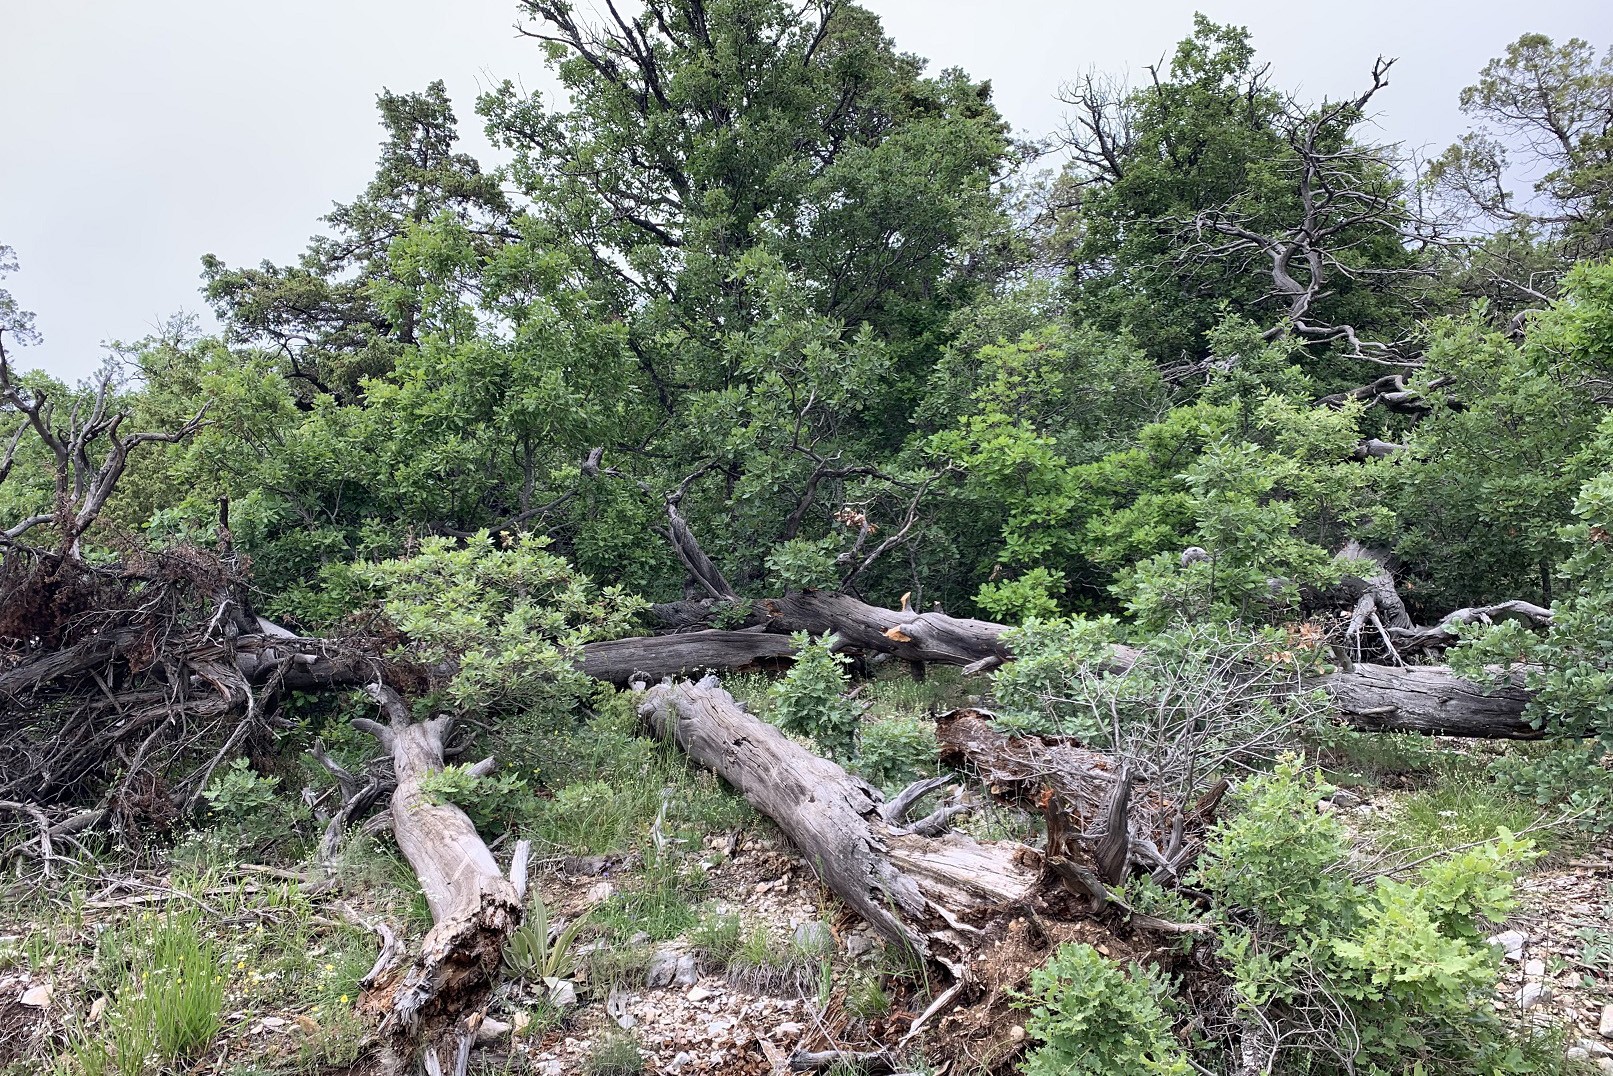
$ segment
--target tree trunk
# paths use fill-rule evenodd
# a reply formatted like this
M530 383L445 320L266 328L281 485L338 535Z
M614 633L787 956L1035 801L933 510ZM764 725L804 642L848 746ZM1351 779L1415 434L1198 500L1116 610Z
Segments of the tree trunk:
M918 835L888 811L879 791L784 736L778 729L746 713L712 676L697 682L665 682L647 691L639 711L657 735L673 740L693 761L719 775L779 826L826 885L891 943L946 963L959 975L974 931L967 922L1029 899L1041 874L1039 854L1012 841L983 844L957 833L932 838Z
M1328 693L1334 707L1352 727L1365 731L1412 732L1460 737L1529 740L1542 738L1543 732L1524 718L1524 710L1534 695L1515 680L1504 687L1483 687L1458 677L1442 666L1399 667L1361 663L1322 678L1314 684Z
M392 757L397 784L391 800L392 828L397 844L419 879L435 924L423 940L420 955L406 968L377 966L366 979L361 1008L380 1017L392 1067L401 1067L416 1050L434 1053L440 1071L464 1072L463 1060L498 979L506 940L521 920L525 857L520 850L507 880L468 816L457 806L436 800L421 786L426 777L443 769L443 745L453 723L445 716L414 723L403 700L390 688L376 683L367 689L388 717L386 724L358 718L353 724L376 735ZM446 1049L450 1067L442 1066Z
M622 639L589 644L583 648L581 668L591 677L621 686L634 679L649 683L711 669L729 669L767 660L786 659L792 655L793 648L787 636L756 631L725 631L712 629L672 635Z
M1523 717L1532 694L1519 683L1492 689L1461 679L1442 666L1393 666L1358 663L1319 679L1312 685L1328 692L1340 717L1351 726L1369 731L1406 732L1480 738L1535 739L1542 734ZM931 612L892 610L871 606L847 595L822 591L806 591L753 602L751 619L771 632L836 633L850 646L886 653L907 660L964 666L967 671L985 671L1013 658L1003 638L1007 625ZM709 635L701 662L712 669L749 663L751 650L736 648L726 663L721 651L732 644L715 633L696 633ZM682 603L655 607L656 615L690 624L708 603ZM1134 647L1111 647L1112 664L1118 669L1128 668L1142 653ZM646 661L657 646L674 646L651 637L639 641ZM750 632L723 634L749 637ZM685 636L657 637L668 641ZM1368 594L1382 587L1364 588Z

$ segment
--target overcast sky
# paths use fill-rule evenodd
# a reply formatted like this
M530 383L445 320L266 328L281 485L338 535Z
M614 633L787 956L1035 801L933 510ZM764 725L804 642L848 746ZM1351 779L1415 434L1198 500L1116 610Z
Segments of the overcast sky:
M23 268L3 284L37 317L46 341L22 354L21 361L73 379L95 368L106 340L135 340L178 311L206 314L199 292L199 257L211 251L231 264L293 260L334 200L348 200L368 182L379 139L373 96L383 87L404 92L444 78L473 152L486 149L471 107L478 90L507 77L548 88L538 45L516 36L514 0L0 0L0 153L0 243L14 246ZM1357 90L1378 53L1399 57L1389 88L1377 98L1384 134L1416 146L1443 147L1464 129L1455 99L1484 63L1524 31L1587 38L1601 50L1613 40L1613 4L1605 0L1361 0L1324 4L1309 0L1137 0L1080 4L1027 0L865 0L901 48L993 81L998 105L1019 132L1040 136L1058 124L1058 84L1089 68L1139 75L1189 31L1193 10L1248 26L1278 85L1314 98Z

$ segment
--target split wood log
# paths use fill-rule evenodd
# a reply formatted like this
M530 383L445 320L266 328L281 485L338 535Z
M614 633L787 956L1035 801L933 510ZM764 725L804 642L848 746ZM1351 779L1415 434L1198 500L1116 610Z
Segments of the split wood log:
M508 936L521 922L526 855L518 850L512 878L506 878L463 809L427 794L422 782L443 769L443 747L453 723L446 715L415 723L401 697L391 688L377 682L366 689L388 719L385 724L359 717L353 725L376 736L392 758L396 785L391 801L392 831L400 849L418 877L434 922L412 964L378 976L361 1002L361 1009L380 1016L391 1067L401 1068L416 1051L440 1069L446 1057L456 1071L496 985Z
M876 789L784 736L778 729L746 713L712 676L697 682L664 682L648 690L638 711L656 734L675 743L696 763L717 774L778 825L825 884L887 940L904 949L940 961L960 976L978 923L995 912L1024 903L1035 891L1042 872L1039 853L1014 842L981 843L955 832L938 837L919 836L882 813L883 797Z
M1089 898L1095 909L1114 900L1108 889L1137 874L1150 874L1163 885L1174 885L1200 853L1215 810L1228 787L1224 779L1189 803L1176 801L1138 779L1126 763L1069 738L1009 735L996 725L989 712L966 708L938 715L936 733L942 761L978 774L998 798L1043 811L1047 825L1048 866L1074 891Z

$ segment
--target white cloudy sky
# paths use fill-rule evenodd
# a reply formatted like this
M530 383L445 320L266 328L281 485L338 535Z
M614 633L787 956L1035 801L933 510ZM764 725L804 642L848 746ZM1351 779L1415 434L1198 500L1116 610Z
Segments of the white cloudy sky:
M22 361L76 379L98 364L103 340L136 340L177 310L206 313L199 295L199 257L211 251L233 264L293 259L333 200L350 198L367 182L379 140L372 98L382 86L403 92L445 78L473 150L483 144L470 107L479 88L507 77L547 87L538 47L514 34L515 0L0 0L0 243L15 247L23 270L3 284L38 317L46 342L22 354ZM1309 0L1160 0L1095 3L1025 0L865 0L904 49L993 80L999 106L1018 130L1040 136L1058 124L1058 83L1089 68L1138 74L1189 31L1193 10L1249 26L1279 85L1316 97L1354 90L1378 53L1400 57L1378 120L1389 138L1438 149L1463 130L1455 98L1483 63L1524 31L1587 38L1602 48L1613 42L1613 4L1605 0L1369 0L1324 4Z

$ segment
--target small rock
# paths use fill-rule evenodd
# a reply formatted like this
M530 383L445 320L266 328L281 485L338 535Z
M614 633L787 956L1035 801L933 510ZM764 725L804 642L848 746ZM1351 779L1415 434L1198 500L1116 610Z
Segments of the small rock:
M1578 1041L1577 1046L1585 1050L1590 1056L1604 1057L1613 1056L1613 1050L1604 1044L1593 1039L1583 1038Z
M576 1004L578 999L576 991L572 981L555 978L545 979L549 989L549 1001L556 1009L563 1009Z
M1332 793L1328 799L1335 808L1346 809L1362 806L1363 801L1359 796L1346 790L1340 789Z
M643 931L636 931L629 938L627 943L631 946L638 946L647 944L650 939L649 934Z
M1528 940L1528 935L1518 930L1511 930L1492 936L1487 940L1490 944L1502 947L1506 958L1510 960L1517 960L1521 958L1523 948Z
M680 1051L667 1066L668 1071L675 1073L695 1060L694 1056L686 1051Z
M1025 1040L1026 1033L1023 1027L1018 1025L1014 1025L1009 1029L1008 1036L1010 1040L1017 1043Z
M793 935L795 943L801 950L808 952L827 952L835 946L833 936L828 926L820 921L814 920L802 923L795 928Z
M1604 1073L1613 1074L1613 1058L1604 1058L1599 1059L1597 1064L1600 1070Z
M50 1006L54 993L48 984L41 984L25 991L19 999L20 1003L27 1006L43 1009Z
M1598 1032L1603 1038L1613 1038L1613 1004L1608 1004L1603 1006L1599 1019Z
M1527 1010L1532 1008L1544 1001L1548 1001L1554 995L1550 987L1538 981L1533 981L1525 984L1517 993L1517 1004L1520 1009Z
M1565 1057L1570 1060L1588 1060L1590 1055L1586 1050L1577 1046L1568 1049L1565 1054Z
M614 893L614 886L608 881L597 882L586 891L585 899L591 904L597 904L610 898Z
M847 955L852 959L858 959L870 953L875 945L874 939L867 933L860 930L847 936L845 946Z
M701 986L695 985L689 989L685 995L687 1000L697 1003L707 1000L713 996L713 992Z
M288 1023L285 1019L273 1016L264 1016L260 1022L265 1028L274 1029L284 1028Z
M1543 976L1545 972L1545 961L1538 959L1532 959L1525 963L1524 971L1527 976L1536 977Z
M682 958L687 955L668 950L661 950L653 954L646 972L646 984L648 988L670 987L677 978Z
M695 955L685 952L678 957L674 974L674 981L681 986L693 986L698 982L699 974Z
M794 1037L800 1035L803 1029L803 1025L797 1022L791 1021L779 1024L773 1031L774 1036L781 1039L789 1039Z
M475 1041L479 1044L485 1045L495 1043L512 1033L513 1024L488 1017L483 1019L476 1029L475 1034Z

